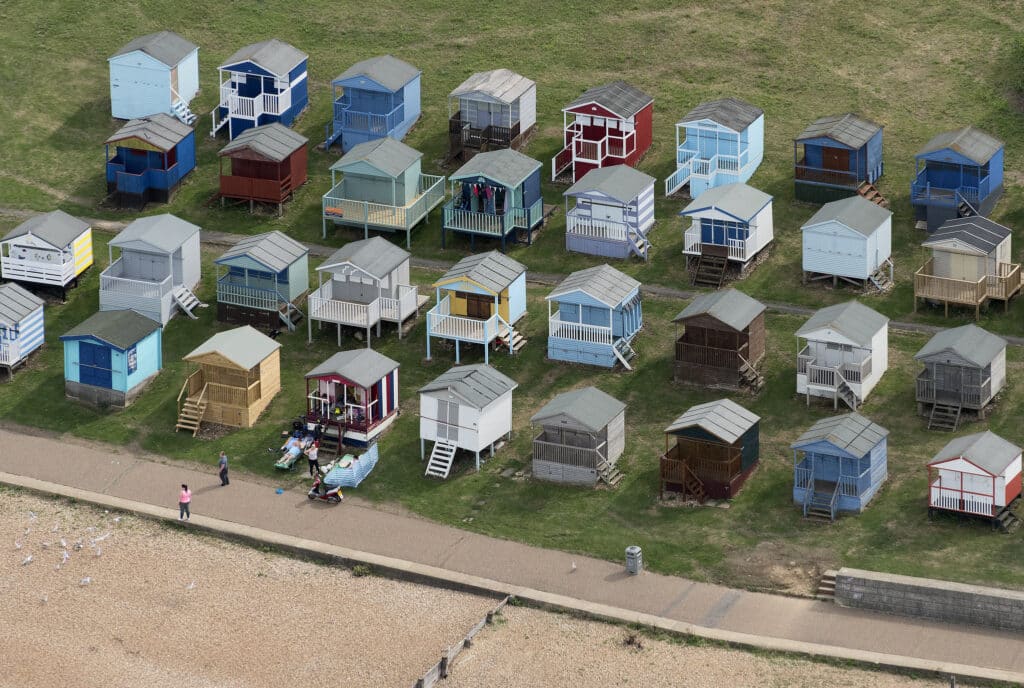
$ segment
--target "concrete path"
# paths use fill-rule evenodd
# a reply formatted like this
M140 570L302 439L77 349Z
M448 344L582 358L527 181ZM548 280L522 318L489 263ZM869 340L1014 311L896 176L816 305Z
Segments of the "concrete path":
M1019 635L920 621L840 608L831 603L736 590L647 572L637 577L626 575L623 565L534 547L474 534L360 502L351 495L342 505L311 503L302 489L292 488L278 496L268 481L236 475L229 487L221 488L213 467L208 470L151 457L139 458L123 449L84 444L72 438L26 437L0 429L0 472L27 478L165 509L175 509L179 483L187 483L194 489L193 510L198 516L310 542L404 562L457 577L487 581L498 592L532 591L536 601L579 608L612 618L623 618L763 647L815 653L918 668L941 666L958 673L995 680L1024 682L1024 643ZM382 460L419 460L385 455ZM764 642L748 643L745 638L760 638Z

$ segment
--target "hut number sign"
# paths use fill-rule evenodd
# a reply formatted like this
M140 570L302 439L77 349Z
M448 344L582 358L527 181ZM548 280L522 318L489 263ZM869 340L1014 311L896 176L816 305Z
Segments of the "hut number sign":
M127 372L130 374L137 370L137 347L133 347L127 351Z

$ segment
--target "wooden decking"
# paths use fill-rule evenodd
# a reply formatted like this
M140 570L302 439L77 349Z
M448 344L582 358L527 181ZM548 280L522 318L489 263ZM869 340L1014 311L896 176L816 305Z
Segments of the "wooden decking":
M945 313L947 317L950 304L974 307L976 320L980 315L980 308L988 299L1004 301L1004 309L1008 311L1009 301L1020 292L1022 284L1020 264L1000 263L997 267L997 274L984 276L976 280L953 279L935 274L934 259L930 259L914 274L914 311L916 312L918 299L943 303Z
M347 197L345 179L337 183L322 199L323 236L326 237L327 221L351 226L362 227L367 231L371 228L389 231L405 231L407 235L407 248L409 244L409 231L418 223L427 216L429 212L442 203L445 197L444 176L420 174L419 194L403 205L391 205L366 201Z

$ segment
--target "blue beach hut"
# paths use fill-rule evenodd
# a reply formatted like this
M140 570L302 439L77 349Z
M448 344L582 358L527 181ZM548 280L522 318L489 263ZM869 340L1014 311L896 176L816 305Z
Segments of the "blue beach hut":
M794 162L795 196L798 200L819 203L834 201L858 194L867 197L874 193L880 205L889 205L878 194L874 184L883 173L883 127L853 113L823 117L812 122L794 141Z
M129 121L105 142L107 193L113 196L119 206L143 207L147 202L166 203L182 180L194 169L196 162L195 136L193 129L170 116L162 113ZM114 156L110 155L110 148L114 147Z
M613 258L626 258L633 254L647 260L649 248L648 233L654 224L654 178L626 165L592 169L565 192L566 206L566 250ZM571 210L568 206L570 197L576 203Z
M421 70L391 55L384 55L358 62L332 81L333 93L333 122L329 125L325 145L325 149L340 139L342 151L347 152L360 143L386 137L402 140L420 116Z
M44 342L44 301L15 283L0 284L0 367L6 367L10 376L14 368L25 362L31 353L42 346Z
M189 110L189 103L199 92L198 46L171 31L161 31L131 40L109 58L111 110L113 118L133 119L161 113L175 116L185 124L191 125L197 116Z

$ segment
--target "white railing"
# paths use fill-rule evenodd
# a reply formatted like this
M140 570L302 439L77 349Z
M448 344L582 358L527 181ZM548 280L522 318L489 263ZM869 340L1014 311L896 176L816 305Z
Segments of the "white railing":
M369 327L377 323L380 319L380 299L376 299L367 304L338 300L331 298L331 284L327 283L311 294L308 298L309 319L360 327Z
M988 516L995 516L995 508L992 496L961 492L962 491L940 487L938 479L931 485L929 506L950 510Z
M148 299L160 299L171 292L172 286L172 279L170 275L160 281L123 277L123 263L121 257L100 274L100 292L127 294Z
M861 384L872 374L872 360L869 352L865 350L854 350L865 355L864 359L859 362L847 361L833 365L829 365L818 361L810 351L810 346L806 346L798 353L797 362L797 373L808 376L807 384L836 388L839 383L838 375L841 380L849 384Z
M575 322L561 321L559 313L555 312L549 319L549 337L562 338L582 342L606 345L610 346L613 342L613 336L611 327L597 326Z
M251 287L241 284L233 283L226 280L217 282L217 299L219 303L224 303L261 310L270 311L276 311L282 303L287 301L279 293L273 290Z
M333 221L356 226L364 225L408 230L444 199L445 192L443 176L421 174L419 182L420 195L407 206L397 206L370 202L346 197L346 183L343 178L322 199L323 218Z
M450 296L445 296L438 304L427 313L428 335L484 344L488 344L497 337L502 319L496 314L486 319L479 319L450 315Z
M15 356L11 351L9 345L0 345L0 365L9 366L16 362Z
M748 260L753 249L754 243L750 238L744 240L726 239L726 244L729 259L744 261ZM684 253L695 255L700 255L702 250L701 228L699 222L694 221L684 234Z
M72 258L61 263L45 263L8 257L0 258L0 271L5 279L12 280L21 280L36 283L60 286L67 284L74 276L75 263Z
M228 115L250 119L256 119L263 114L274 115L279 115L291 108L291 90L287 89L278 94L262 93L253 97L239 96L236 88L233 88L229 81L220 85L220 107L228 108Z
M444 209L444 223L447 228L482 234L501 236L505 234L506 226L510 224L511 216L457 209L448 204Z
M566 220L568 233L584 237L618 241L625 242L627 237L627 224L606 220L597 220L575 214L575 209L567 213Z
M398 289L400 294L398 298L381 297L380 302L380 315L381 319L394 322L402 322L416 311L417 305L418 290L417 286L399 285Z

